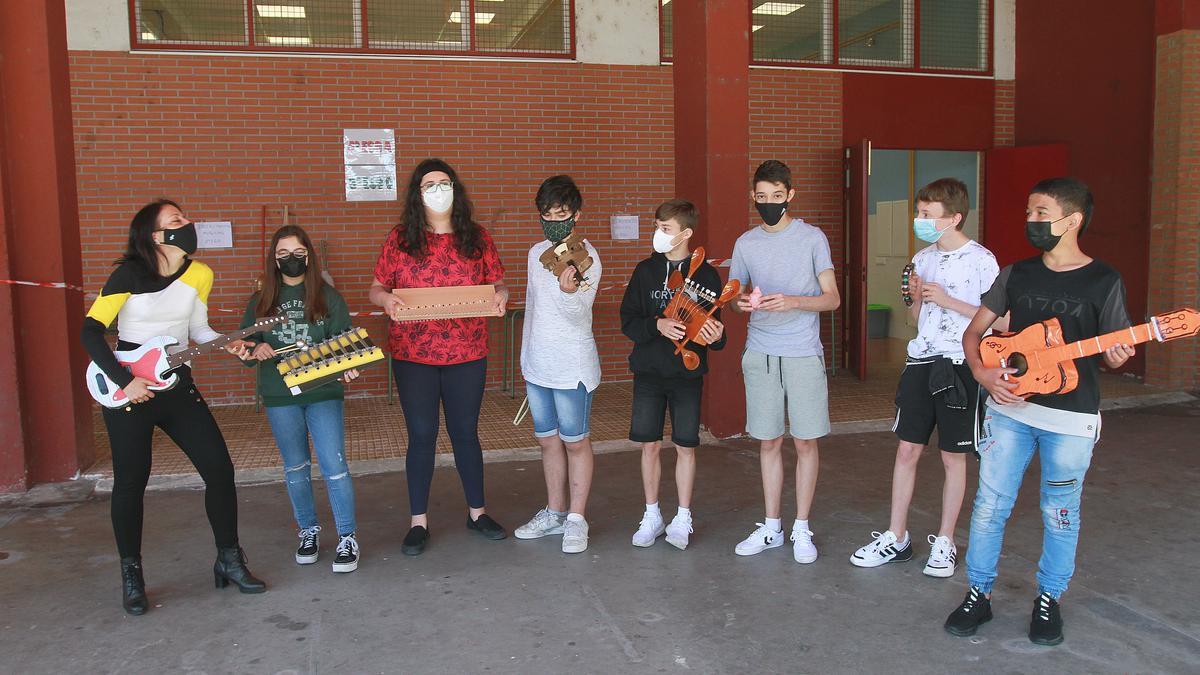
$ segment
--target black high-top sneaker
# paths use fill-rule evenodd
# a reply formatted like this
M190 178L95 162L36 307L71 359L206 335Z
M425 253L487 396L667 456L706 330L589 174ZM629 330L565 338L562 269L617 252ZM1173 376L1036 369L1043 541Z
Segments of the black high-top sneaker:
M977 587L972 586L961 604L947 619L944 625L945 630L949 633L956 636L970 636L975 634L978 626L992 619L991 602Z
M1050 646L1057 645L1063 642L1063 622L1061 618L1059 603L1047 593L1043 592L1037 598L1033 609L1029 632L1029 640L1036 644Z

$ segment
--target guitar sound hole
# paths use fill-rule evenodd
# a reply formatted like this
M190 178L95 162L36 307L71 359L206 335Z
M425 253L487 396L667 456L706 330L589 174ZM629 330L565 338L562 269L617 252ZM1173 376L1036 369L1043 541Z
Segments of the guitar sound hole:
M1017 371L1013 376L1020 377L1025 375L1028 369L1028 363L1026 358L1022 353L1014 352L1008 358L1006 363L1007 367L1013 368Z

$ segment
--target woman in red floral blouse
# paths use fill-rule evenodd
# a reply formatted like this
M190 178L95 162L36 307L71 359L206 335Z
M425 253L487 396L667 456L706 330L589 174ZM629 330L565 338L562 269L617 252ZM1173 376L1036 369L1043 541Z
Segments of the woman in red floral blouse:
M412 521L401 550L408 555L420 555L429 540L427 510L439 424L439 401L443 407L457 467L469 507L468 529L495 541L507 537L505 530L485 513L482 454L477 428L485 381L488 334L486 317L390 323L389 341L393 372L409 435L406 470ZM369 299L395 319L402 301L390 292L396 288L434 287L494 284L496 289L494 302L497 317L504 315L509 292L503 282L504 269L490 234L474 220L466 188L450 165L436 158L418 163L409 180L402 219L386 238L376 266Z

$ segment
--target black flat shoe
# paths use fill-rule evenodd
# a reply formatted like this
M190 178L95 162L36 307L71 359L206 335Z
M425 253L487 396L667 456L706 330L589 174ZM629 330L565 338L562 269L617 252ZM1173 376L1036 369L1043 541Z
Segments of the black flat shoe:
M495 540L501 540L506 538L507 534L503 527L486 514L482 514L478 519L473 520L469 518L466 525L468 530L476 532L488 539Z
M404 538L402 545L402 553L406 555L413 556L420 555L424 550L430 538L429 530L422 526L416 526L411 528Z
M243 550L239 547L218 548L218 556L213 568L214 572L215 586L219 589L227 587L231 583L236 584L241 592L251 594L264 592L267 584L253 576L246 566L246 558Z
M148 608L148 602L145 592L141 561L140 557L121 558L121 565L123 585L123 608L129 614L137 616L144 614Z

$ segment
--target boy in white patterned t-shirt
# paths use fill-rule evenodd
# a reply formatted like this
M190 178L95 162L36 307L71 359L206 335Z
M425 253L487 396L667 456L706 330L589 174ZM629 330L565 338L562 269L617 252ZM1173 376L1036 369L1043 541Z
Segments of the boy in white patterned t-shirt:
M914 270L909 279L913 315L918 325L918 335L908 343L906 364L900 378L896 398L897 416L893 428L900 440L893 475L890 528L851 555L851 563L860 567L876 567L889 562L909 561L914 556L907 528L907 514L914 490L918 460L936 426L945 476L941 521L937 535L929 535L931 550L923 573L935 577L953 576L957 557L953 534L965 492L967 453L974 450L974 421L978 387L964 359L962 335L1000 270L992 253L961 232L970 206L966 185L956 179L943 177L918 191L914 233L919 239L932 243L913 257Z

